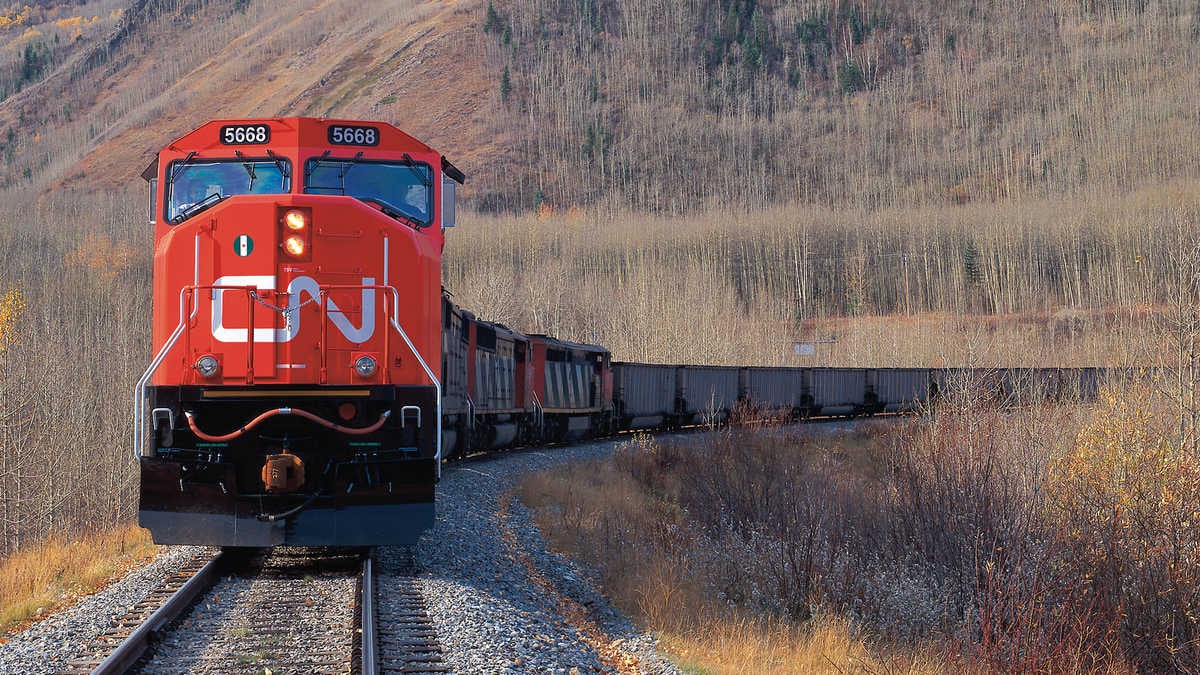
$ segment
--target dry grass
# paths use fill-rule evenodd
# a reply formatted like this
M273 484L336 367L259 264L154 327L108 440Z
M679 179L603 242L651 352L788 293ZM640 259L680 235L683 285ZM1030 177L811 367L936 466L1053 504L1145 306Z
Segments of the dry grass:
M950 670L938 655L917 653L882 655L842 620L831 617L822 617L802 627L774 624L765 625L762 621L732 621L726 618L713 618L703 632L695 631L684 634L668 633L661 636L666 650L686 672L730 674L757 673L785 675L802 675L810 673L942 673Z
M107 532L85 535L72 540L56 537L0 560L0 636L30 620L71 604L79 597L97 590L135 566L143 563L157 552L146 531L131 524Z

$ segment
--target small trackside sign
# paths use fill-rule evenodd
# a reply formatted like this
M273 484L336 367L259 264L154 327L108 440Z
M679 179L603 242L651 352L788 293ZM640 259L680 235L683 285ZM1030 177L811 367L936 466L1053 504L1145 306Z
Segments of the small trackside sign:
M249 235L243 234L237 237L234 242L234 252L240 257L245 257L250 255L254 247L254 241Z

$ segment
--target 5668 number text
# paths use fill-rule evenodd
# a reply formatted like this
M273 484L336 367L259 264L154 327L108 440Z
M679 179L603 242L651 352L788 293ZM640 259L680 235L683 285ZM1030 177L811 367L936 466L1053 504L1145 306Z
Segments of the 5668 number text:
M270 127L266 125L229 125L221 127L220 138L222 144L229 145L262 144L269 142L270 138Z
M338 125L329 127L328 134L328 140L331 145L350 145L373 146L377 145L379 141L379 130L375 127L347 126Z

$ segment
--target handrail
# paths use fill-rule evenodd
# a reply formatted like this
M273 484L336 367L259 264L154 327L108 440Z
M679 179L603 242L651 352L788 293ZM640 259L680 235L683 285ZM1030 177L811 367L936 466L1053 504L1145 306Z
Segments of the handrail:
M245 286L209 285L205 286L189 285L180 289L180 322L164 344L135 386L134 423L134 454L135 461L140 457L145 443L145 430L146 386L169 353L175 346L190 322L195 318L199 308L199 301L192 302L191 311L185 319L187 299L190 295L195 300L197 291L222 291L241 290L251 294L257 291L257 287ZM247 384L253 384L253 302L250 302L251 325L248 329L248 371Z
M393 313L391 317L391 324L398 332L423 369L435 388L436 394L436 476L440 481L441 473L442 445L442 387L440 381L434 374L401 325L398 320L399 310L399 295L398 290L390 286L386 286L393 298Z
M195 308L191 315L185 318L185 297L189 292L189 286L180 290L180 322L136 384L135 391L134 414L133 455L135 462L139 460L145 441L145 419L146 397L145 388L149 381L165 359L167 355L177 342L187 325L196 314Z
M535 391L530 393L532 397L535 409L535 418L537 421L539 437L544 434L544 416L543 407Z
M185 295L188 291L186 286L180 292L180 322L135 386L133 445L133 456L136 463L139 459L145 443L145 389L153 375L181 336L188 323L195 318L198 308L198 303L194 306L190 315L185 320ZM200 243L200 235L196 234L194 238L193 265L193 286L199 285Z

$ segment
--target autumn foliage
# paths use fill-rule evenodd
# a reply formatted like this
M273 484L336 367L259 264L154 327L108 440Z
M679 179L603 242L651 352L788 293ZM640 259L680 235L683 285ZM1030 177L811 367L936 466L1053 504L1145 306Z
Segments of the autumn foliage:
M1062 528L1064 551L1060 562L1072 577L1083 580L1076 602L1089 607L1103 625L1110 626L1129 658L1145 671L1194 671L1200 664L1200 459L1173 442L1155 409L1146 405L1155 399L1143 389L1128 391L1106 391L1093 419L1080 432L1072 448L1050 465L1047 486L1049 520Z
M4 351L6 344L13 340L13 335L19 319L25 308L25 304L21 293L15 289L10 289L0 297L0 354Z

